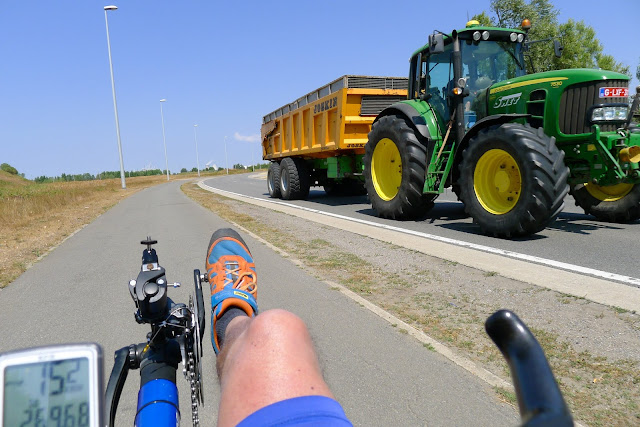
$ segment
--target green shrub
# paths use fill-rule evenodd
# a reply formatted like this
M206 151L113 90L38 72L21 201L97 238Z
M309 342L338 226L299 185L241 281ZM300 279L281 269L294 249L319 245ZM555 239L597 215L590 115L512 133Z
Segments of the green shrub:
M18 173L17 169L6 163L2 163L0 166L0 169L6 172L14 175L18 175Z

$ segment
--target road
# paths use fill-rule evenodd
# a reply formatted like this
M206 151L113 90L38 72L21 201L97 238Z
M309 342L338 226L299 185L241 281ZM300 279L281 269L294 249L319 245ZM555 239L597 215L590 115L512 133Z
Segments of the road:
M640 223L618 224L600 222L585 214L575 205L571 196L567 196L564 210L555 222L541 232L529 237L510 240L493 238L481 234L479 229L465 213L462 203L458 202L454 194L447 191L436 200L435 207L423 217L414 221L396 221L378 218L365 197L328 197L321 187L312 187L308 200L287 201L287 203L353 218L434 235L521 254L553 260L583 268L594 269L636 279L627 281L638 287L640 277L636 263L632 261L631 255L639 248L640 232ZM268 196L264 173L223 176L205 180L206 184L216 188L267 200Z
M0 351L54 343L91 341L100 343L104 350L106 379L112 367L112 356L115 350L126 345L143 341L147 331L146 326L136 324L133 316L134 306L128 293L127 282L138 274L142 247L138 242L149 235L158 240L159 261L167 270L168 282L181 281L182 288L168 290L172 299L185 302L192 288L192 269L204 267L206 245L213 230L228 225L218 217L190 200L179 189L181 182L171 182L133 194L67 240L0 293L0 323L3 327L0 343ZM328 383L354 423L362 426L420 425L517 425L518 418L514 408L499 402L495 394L487 384L437 353L430 351L408 335L401 334L387 322L305 273L265 245L248 235L244 236L255 257L260 283L259 301L261 310L278 307L293 311L306 321L314 338ZM209 316L207 312L205 340L204 377L205 407L200 409L204 426L214 426L219 398L214 370L214 354L209 342ZM131 425L134 416L138 381L137 373L132 372L129 378L120 402L117 425ZM186 382L179 372L178 383L181 399L183 425L190 425ZM263 189L265 181L256 181Z

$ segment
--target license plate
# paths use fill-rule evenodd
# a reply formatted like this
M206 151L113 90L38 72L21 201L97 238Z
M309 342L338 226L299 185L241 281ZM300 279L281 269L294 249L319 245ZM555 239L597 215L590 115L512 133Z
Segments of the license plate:
M628 97L628 88L614 87L601 87L599 90L599 98L622 97Z

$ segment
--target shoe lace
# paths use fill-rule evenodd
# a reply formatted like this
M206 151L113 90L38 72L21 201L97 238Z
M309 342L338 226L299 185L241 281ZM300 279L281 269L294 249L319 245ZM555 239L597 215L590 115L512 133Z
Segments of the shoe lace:
M242 290L248 292L254 292L256 285L256 281L255 272L250 269L245 269L240 272L240 264L236 261L229 261L225 263L224 288L231 284L233 288Z

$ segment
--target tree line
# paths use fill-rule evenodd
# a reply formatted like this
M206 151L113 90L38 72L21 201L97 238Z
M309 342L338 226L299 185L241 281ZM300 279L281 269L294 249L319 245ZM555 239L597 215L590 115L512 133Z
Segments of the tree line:
M104 179L109 179L120 178L120 171L106 171L93 175L89 173L77 174L69 174L63 173L59 176L50 177L45 175L39 176L33 180L37 183L59 182L78 181L86 181ZM144 176L161 175L166 173L166 170L156 169L151 170L133 171L125 171L125 177L133 177Z

